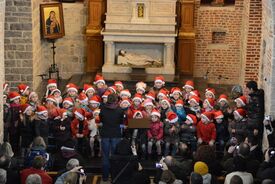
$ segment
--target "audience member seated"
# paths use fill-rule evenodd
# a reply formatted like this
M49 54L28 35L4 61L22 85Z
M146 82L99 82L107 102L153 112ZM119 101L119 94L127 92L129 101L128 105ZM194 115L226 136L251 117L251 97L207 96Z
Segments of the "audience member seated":
M265 155L265 159L264 161L260 166L257 175L258 178L262 180L269 179L275 181L275 150L274 148L270 148L266 151Z
M242 143L238 146L236 146L236 154L233 155L238 156L240 156L245 159L246 169L246 171L250 173L255 177L257 173L258 167L259 169L260 162L257 160L250 157L250 146L246 143ZM236 171L235 166L233 162L234 158L230 158L224 162L224 167L228 174L229 173L235 171Z
M232 176L232 177L230 181L230 184L243 184L243 181L241 177L237 175L236 175Z
M64 170L66 166L66 165L70 159L74 158L78 160L80 165L85 166L83 157L78 153L75 147L75 141L71 139L68 139L65 144L60 148L60 151L59 151L53 155L53 169L56 171Z
M71 170L76 167L79 167L80 165L78 160L73 158L69 160L66 165L66 168L64 168L58 172L57 176L55 177L57 178L66 172Z
M1 184L5 184L7 181L7 171L3 169L0 169L0 182Z
M203 179L201 175L197 173L193 172L192 172L190 176L190 184L202 184L203 183Z
M27 177L26 182L26 184L43 184L41 178L38 174L31 174Z
M44 169L46 162L45 158L42 156L36 156L32 162L32 167L22 170L20 176L21 174L21 184L25 184L26 180L27 177L31 174L38 174L41 178L43 184L51 184L53 183L52 178L48 175Z
M194 166L194 173L200 174L202 176L203 180L202 184L203 182L203 184L207 184L216 183L213 181L215 181L213 177L212 179L212 175L209 172L209 170L207 164L203 162L199 161L195 163Z
M51 165L50 157L46 150L47 147L45 141L44 143L44 139L41 137L39 136L35 138L31 146L31 147L30 151L25 158L25 162L24 165L25 167L29 167L31 166L34 159L38 155L43 157L46 161L46 165L43 167L49 168Z
M77 166L79 167L75 167L69 171L68 171L64 173L59 177L57 179L55 183L56 184L84 184L86 180L86 176L85 172L82 168L82 166Z
M199 146L195 155L194 161L201 161L206 163L209 169L209 173L213 176L211 177L222 176L223 174L223 168L219 162L216 158L216 154L213 148L214 147L212 147L208 145L203 145Z
M233 158L234 169L235 171L228 174L226 176L224 184L229 184L231 179L234 175L240 176L242 179L244 184L253 184L253 177L251 173L247 172L246 171L246 161L243 157L238 155Z
M140 184L145 184L150 183L149 178L143 171L142 167L138 161L137 152L135 146L130 147L132 146L131 145L130 141L126 138L125 137L122 141L117 144L115 152L115 155L112 155L110 159L110 166L111 166L110 170L112 181L112 183L117 184L130 184L128 183L135 184L133 183Z
M6 156L7 155L2 155L0 158L0 168L5 169L7 172L7 182L5 183L10 184L18 184L20 183L20 179L19 168L15 167L12 166L10 157Z
M193 164L192 153L190 147L184 143L180 143L179 148L179 156L177 156L174 158L178 161L177 163L179 168L184 172L186 176L190 176L191 173L193 169Z

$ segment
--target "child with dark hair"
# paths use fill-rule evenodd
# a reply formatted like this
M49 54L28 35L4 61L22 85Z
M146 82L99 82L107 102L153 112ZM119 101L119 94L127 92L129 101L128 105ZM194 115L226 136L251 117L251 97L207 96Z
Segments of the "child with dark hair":
M44 143L45 142L47 146L48 144L48 140L50 125L50 123L48 119L48 112L46 108L47 107L42 106L38 106L37 109L36 113L36 117L34 121L34 132L36 137L39 136L40 136L44 139Z
M216 141L217 143L217 149L219 152L223 152L225 145L225 144L228 140L229 134L227 128L223 119L224 119L224 115L223 115L222 111L218 111L214 112L214 118L216 127L217 135Z

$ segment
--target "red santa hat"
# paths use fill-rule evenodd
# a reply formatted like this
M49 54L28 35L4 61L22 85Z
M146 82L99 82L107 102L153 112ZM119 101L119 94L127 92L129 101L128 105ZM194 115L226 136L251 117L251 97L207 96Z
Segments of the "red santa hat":
M32 106L26 103L27 104L22 104L20 107L20 111L24 114L30 109L32 109Z
M167 89L160 89L157 95L158 98L160 96L167 97L169 92Z
M163 76L161 75L157 76L156 75L154 82L154 83L159 82L161 82L163 86L165 83L165 81Z
M93 91L91 92L95 93L95 90L92 85L88 84L84 84L83 89L83 91L86 95L88 91Z
M143 104L144 107L149 106L153 106L154 108L154 105L151 99L148 98L147 100L146 98Z
M235 114L241 118L245 117L246 115L246 111L244 109L240 108L238 109L236 109L233 113Z
M190 102L194 102L195 104L199 105L200 101L200 98L197 96L191 96L189 99L188 103L190 104Z
M141 81L137 83L136 84L136 90L140 89L141 90L144 92L146 91L146 87L147 87L146 83L145 83Z
M143 101L142 95L138 93L136 93L133 99L132 100L132 101L137 100L141 102Z
M175 106L178 107L183 107L184 105L184 104L183 100L180 99L176 101Z
M33 92L30 93L28 97L29 101L32 97L32 96L37 95L37 93L33 91Z
M50 101L56 103L54 104L58 104L58 103L53 95L50 95L46 97L46 101Z
M124 86L122 82L120 81L115 81L114 85L117 86L122 87L120 88L124 89Z
M247 103L246 97L245 96L241 96L236 99L235 100L236 104L237 102L238 101L243 105L241 106L245 106Z
M115 85L113 86L108 87L108 90L112 93L116 93L117 89L117 87Z
M194 89L194 82L190 80L188 80L184 83L186 84L182 87L184 88L188 87Z
M133 118L136 118L138 114L139 115L141 116L142 119L143 117L143 115L141 111L139 110L134 110L133 113L134 111L133 116Z
M120 104L127 103L128 106L131 106L131 101L128 99L122 99L120 102Z
M124 95L128 97L129 99L131 96L131 94L129 90L127 89L125 89L120 92L120 96L121 98L123 94Z
M104 80L103 76L102 76L98 74L96 74L94 82L95 86L96 85L100 82L103 82L101 83L105 84L105 80Z
M71 83L70 83L66 85L67 91L67 92L71 90L76 92L77 93L78 92L78 88L75 84Z
M169 111L167 114L167 121L172 124L176 123L178 121L178 117L177 114L172 111Z
M192 124L196 124L197 122L197 117L196 116L192 114L188 114L186 117L186 119L190 121Z
M73 106L74 105L73 100L71 97L68 97L63 100L63 104L66 103L67 103L71 106Z
M156 95L154 91L149 91L145 96L145 97L154 101L155 101L155 97Z
M207 122L212 122L213 120L213 113L211 112L205 112L201 114L201 117L203 117L207 120L209 121Z
M153 109L152 113L151 114L152 117L154 115L160 118L161 117L160 113L157 109Z
M13 101L20 98L21 97L19 93L15 91L12 91L11 93L10 91L8 97L10 101Z
M167 103L169 107L171 106L170 99L166 97L165 97L160 101L162 102L160 103L165 102Z
M107 90L106 90L102 96L102 98L107 98L108 96L109 94L110 96L111 92Z
M18 91L22 94L24 94L29 88L30 87L25 84L20 84L16 87L18 87Z
M4 82L6 83L3 83L3 91L7 91L6 90L8 86L8 83Z
M85 110L81 108L77 108L74 112L75 116L81 119L82 120L84 120L86 116L86 114Z
M219 104L221 101L225 101L224 102L228 103L228 96L224 94L221 94L218 99Z
M195 96L200 97L200 94L198 90L194 90L190 92L190 94L191 96Z
M55 90L51 91L50 95L54 95L55 92L57 92L61 94L61 91L58 89L53 89Z
M77 100L81 103L87 103L88 102L88 98L85 93L82 92L78 95Z
M37 115L41 115L45 113L48 113L47 108L44 106L37 106L36 113Z
M51 87L56 87L57 89L57 81L54 79L48 79L47 89L49 89Z
M223 111L218 110L220 111L215 111L214 114L214 119L219 119L224 118L224 116L222 112Z
M215 104L215 100L211 98L207 98L203 101L207 103L209 107L213 109Z
M89 104L90 103L93 104L91 103L100 104L101 100L101 98L97 95L92 96L89 100Z
M176 87L172 87L174 88L171 88L170 95L171 93L171 96L175 94L176 93L180 93L178 94L182 95L182 93L180 89L181 88Z
M216 92L214 88L207 88L205 94L209 93L210 94L214 97L212 98L215 98Z

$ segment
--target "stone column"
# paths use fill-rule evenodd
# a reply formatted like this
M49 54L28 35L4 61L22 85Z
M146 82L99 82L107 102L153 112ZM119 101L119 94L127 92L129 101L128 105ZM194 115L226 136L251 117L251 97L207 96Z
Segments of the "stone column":
M112 72L114 68L113 67L115 63L115 46L114 42L108 41L106 41L105 44L105 62L102 68L102 71L105 72Z
M4 67L4 30L5 12L5 0L0 0L0 141L2 144L3 140L3 125L4 127L3 118L3 90L2 85L3 87L3 83L5 80L4 74L5 76Z
M164 57L165 55L164 62L164 72L167 73L172 74L170 73L175 73L174 55L174 43L165 43L165 53Z

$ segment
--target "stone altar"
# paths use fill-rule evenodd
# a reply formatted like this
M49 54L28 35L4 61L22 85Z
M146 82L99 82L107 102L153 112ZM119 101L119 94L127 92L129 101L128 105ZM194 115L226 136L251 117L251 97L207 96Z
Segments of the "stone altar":
M101 32L105 46L104 55L105 55L104 64L102 68L102 73L131 73L133 67L125 65L119 65L117 60L119 53L117 48L120 44L124 44L124 50L130 50L135 53L142 53L139 55L145 55L156 61L161 61L162 63L156 66L153 65L145 68L147 74L175 74L174 52L175 38L177 36L176 31L176 0L107 0L107 7L105 27ZM144 48L150 48L147 53L143 54ZM134 46L139 43L139 47Z

